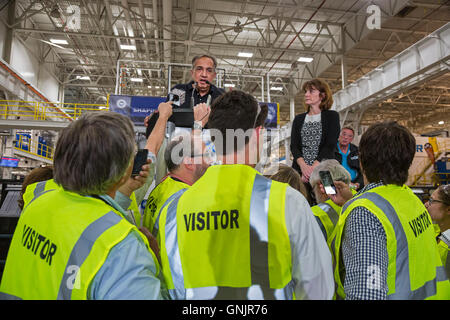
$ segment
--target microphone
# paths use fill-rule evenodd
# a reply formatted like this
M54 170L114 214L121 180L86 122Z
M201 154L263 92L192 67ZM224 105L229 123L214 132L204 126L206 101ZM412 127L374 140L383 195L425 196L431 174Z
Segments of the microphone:
M194 93L197 87L198 83L199 82L194 82L194 88L191 95L190 104L190 108L193 109L194 105Z

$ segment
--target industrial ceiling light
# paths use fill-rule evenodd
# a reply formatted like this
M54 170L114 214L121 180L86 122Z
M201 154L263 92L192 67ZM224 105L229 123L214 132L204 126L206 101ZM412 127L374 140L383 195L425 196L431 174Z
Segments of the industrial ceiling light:
M253 53L243 52L239 52L238 55L238 57L242 57L251 58L253 55Z
M444 123L444 121L442 120L438 122L439 125L443 125Z
M304 62L308 63L314 60L313 59L312 57L311 57L299 57L297 61L300 62Z
M135 82L143 82L143 79L141 78L130 78L130 81Z
M62 44L67 45L68 43L68 41L64 39L50 39L50 43L51 42L55 44Z
M125 45L121 44L120 47L122 50L136 50L136 46L132 45Z
M283 91L283 87L279 87L273 86L269 89L271 90L276 91Z

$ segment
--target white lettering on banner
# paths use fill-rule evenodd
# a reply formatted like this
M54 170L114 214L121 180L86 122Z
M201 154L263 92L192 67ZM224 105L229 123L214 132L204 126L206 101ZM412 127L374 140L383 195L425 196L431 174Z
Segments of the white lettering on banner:
M370 14L370 16L368 17L366 22L367 28L371 30L376 29L381 29L381 11L378 5L371 5L367 7L366 13Z
M70 274L66 282L67 288L71 290L76 289L80 289L80 281L81 275L79 275L80 267L76 265L69 265L66 271L67 274Z

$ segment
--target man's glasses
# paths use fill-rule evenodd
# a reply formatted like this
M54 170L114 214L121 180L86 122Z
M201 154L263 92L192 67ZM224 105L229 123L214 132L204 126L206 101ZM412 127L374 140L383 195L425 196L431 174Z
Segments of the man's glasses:
M430 205L434 203L443 203L443 201L435 199L434 199L430 197L428 201L430 204Z

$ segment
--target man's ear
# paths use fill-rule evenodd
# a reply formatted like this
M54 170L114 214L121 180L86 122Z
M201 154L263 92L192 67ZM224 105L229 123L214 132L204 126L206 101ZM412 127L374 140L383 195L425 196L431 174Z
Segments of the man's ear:
M195 169L194 164L193 158L189 157L184 157L182 161L182 164L189 170L193 171Z

